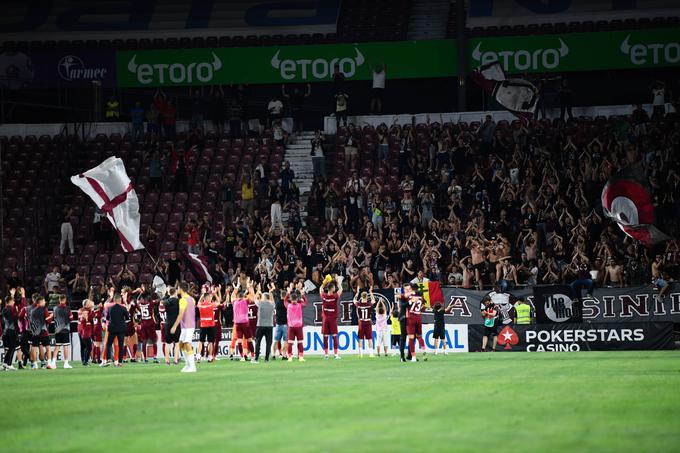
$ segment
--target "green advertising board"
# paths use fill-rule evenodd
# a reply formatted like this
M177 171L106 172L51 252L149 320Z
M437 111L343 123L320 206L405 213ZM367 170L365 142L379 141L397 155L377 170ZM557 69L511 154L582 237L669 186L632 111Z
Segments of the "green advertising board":
M497 59L508 73L528 73L561 72L664 67L680 65L680 29L646 29L644 30L583 33L471 39L468 43L470 70Z
M119 87L180 86L239 83L268 84L330 81L336 63L348 80L371 80L370 66L385 62L389 79L452 77L457 75L456 41L451 39L438 40L322 45L131 51L117 52L117 81ZM646 29L642 30L483 38L470 39L468 45L469 70L497 59L508 73L525 73L564 72L680 66L680 29Z
M262 84L330 81L337 63L348 80L371 80L370 66L384 62L392 79L451 77L456 75L455 41L449 40L421 41L295 46L163 50L155 51L127 51L117 52L118 85L122 87L177 86L241 83Z

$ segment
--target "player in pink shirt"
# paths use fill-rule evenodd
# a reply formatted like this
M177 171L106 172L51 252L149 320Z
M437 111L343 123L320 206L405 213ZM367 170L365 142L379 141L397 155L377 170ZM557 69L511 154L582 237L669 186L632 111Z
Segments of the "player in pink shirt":
M240 285L240 281L235 285L232 294L233 316L235 327L233 333L235 339L241 338L243 351L241 361L245 361L248 354L248 343L251 338L249 318L249 300L254 300L254 291L250 279L247 278L247 289L241 289Z
M307 301L302 284L298 284L297 288L291 283L284 299L284 304L287 310L288 328L288 361L292 363L293 359L292 353L293 349L293 343L297 342L298 357L300 362L304 362L303 353L303 340L304 336L303 329L303 308L307 305Z

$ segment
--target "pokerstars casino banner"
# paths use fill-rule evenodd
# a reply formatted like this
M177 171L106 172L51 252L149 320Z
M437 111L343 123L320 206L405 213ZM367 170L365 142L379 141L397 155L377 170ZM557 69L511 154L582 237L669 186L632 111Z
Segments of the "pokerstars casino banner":
M631 322L618 324L604 323L580 324L566 324L508 325L501 328L498 334L498 346L496 350L500 352L568 352L591 351L632 350L651 350L674 349L673 334L673 324L668 322ZM469 347L471 351L480 349L484 330L483 326L474 325L468 327L469 339Z

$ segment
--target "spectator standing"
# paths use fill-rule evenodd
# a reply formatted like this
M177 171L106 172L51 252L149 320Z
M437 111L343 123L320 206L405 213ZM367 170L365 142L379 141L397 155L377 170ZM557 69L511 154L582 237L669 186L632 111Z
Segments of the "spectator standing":
M336 127L336 131L339 131L340 127L341 121L346 128L347 125L348 105L349 97L350 96L343 91L339 91L335 96L335 105Z
M149 183L148 190L152 191L155 189L161 192L163 191L162 176L162 163L161 159L160 154L157 150L154 150L149 163Z
M290 167L289 161L284 161L284 169L280 173L280 179L281 181L280 186L282 191L284 195L288 193L290 189L291 184L295 177L295 173Z
M226 225L232 222L234 217L234 203L232 186L232 182L229 176L225 175L223 179L221 190L222 212L223 221L223 225Z
M105 117L106 121L114 122L120 120L120 104L113 94L112 94L109 99L105 104Z
M55 266L51 272L47 274L44 280L44 288L47 295L54 293L59 290L59 285L61 280L61 276L59 272L59 268Z
M211 86L210 91L210 114L214 129L218 136L222 136L224 126L226 105L224 92L222 87L219 85L217 86Z
M267 126L272 127L274 123L283 118L283 104L281 100L275 95L269 102L267 106L268 117Z
M311 85L307 83L304 91L297 83L288 93L285 85L282 85L282 96L290 101L289 102L291 113L294 123L293 128L293 132L298 131L304 131L304 110L303 108L304 100L310 96L311 92Z
M241 84L235 88L231 86L228 102L230 138L233 139L241 138L242 136L243 121L245 117L245 86Z
M572 107L573 103L572 95L572 91L568 84L566 78L562 78L559 94L560 108L561 112L560 116L560 120L564 122L565 116L565 111L568 116L569 120L573 119Z
M311 152L313 168L313 172L314 176L317 180L321 179L326 180L326 170L325 157L323 148L324 140L323 136L321 134L320 130L317 129L314 136L311 140L311 146L312 148Z
M143 107L141 106L141 102L137 101L134 106L131 110L130 113L132 128L132 136L133 140L138 141L142 141L144 133L144 123L145 113Z
M241 186L241 209L249 215L253 215L254 205L254 186L251 174L244 174L242 179Z
M485 154L488 154L492 152L492 147L496 128L496 124L493 120L492 115L486 115L485 119L480 126L478 133L481 140L481 146L480 150Z
M383 61L380 64L370 67L372 74L372 95L370 105L370 113L378 115L382 113L384 95L386 72L386 66Z
M652 103L653 107L651 121L657 121L664 118L665 112L665 108L666 90L665 85L662 81L658 81L658 80L653 83L651 88L653 99Z
M202 87L194 91L190 88L190 95L192 95L191 104L191 111L190 128L193 130L197 129L200 130L202 136L204 133L204 124L205 103L203 98Z
M64 255L67 243L71 255L75 253L74 247L73 234L73 229L71 223L71 214L72 212L70 208L65 210L65 211L63 220L60 227L61 238L60 243L60 254Z
M151 103L147 109L146 112L147 128L147 132L151 134L160 134L159 119L159 113L158 109L155 104L156 103Z

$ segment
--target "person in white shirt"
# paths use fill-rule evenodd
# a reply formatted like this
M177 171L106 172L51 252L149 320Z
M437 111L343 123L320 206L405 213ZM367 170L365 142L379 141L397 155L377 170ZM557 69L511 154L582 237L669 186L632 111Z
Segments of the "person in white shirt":
M653 103L652 122L663 118L665 114L665 98L666 92L665 85L663 82L656 80L652 86Z
M267 108L268 112L269 127L277 120L282 119L283 105L282 101L276 97L273 97L268 104Z
M372 95L370 109L371 114L381 114L382 111L383 97L385 85L386 65L382 62L373 68L372 64L370 67L372 74Z
M280 234L283 232L282 215L282 209L280 201L277 196L274 200L271 206L270 214L271 218L271 231L276 234Z
M54 267L52 271L46 275L44 282L45 292L50 293L55 292L59 287L59 282L61 278L58 267Z

